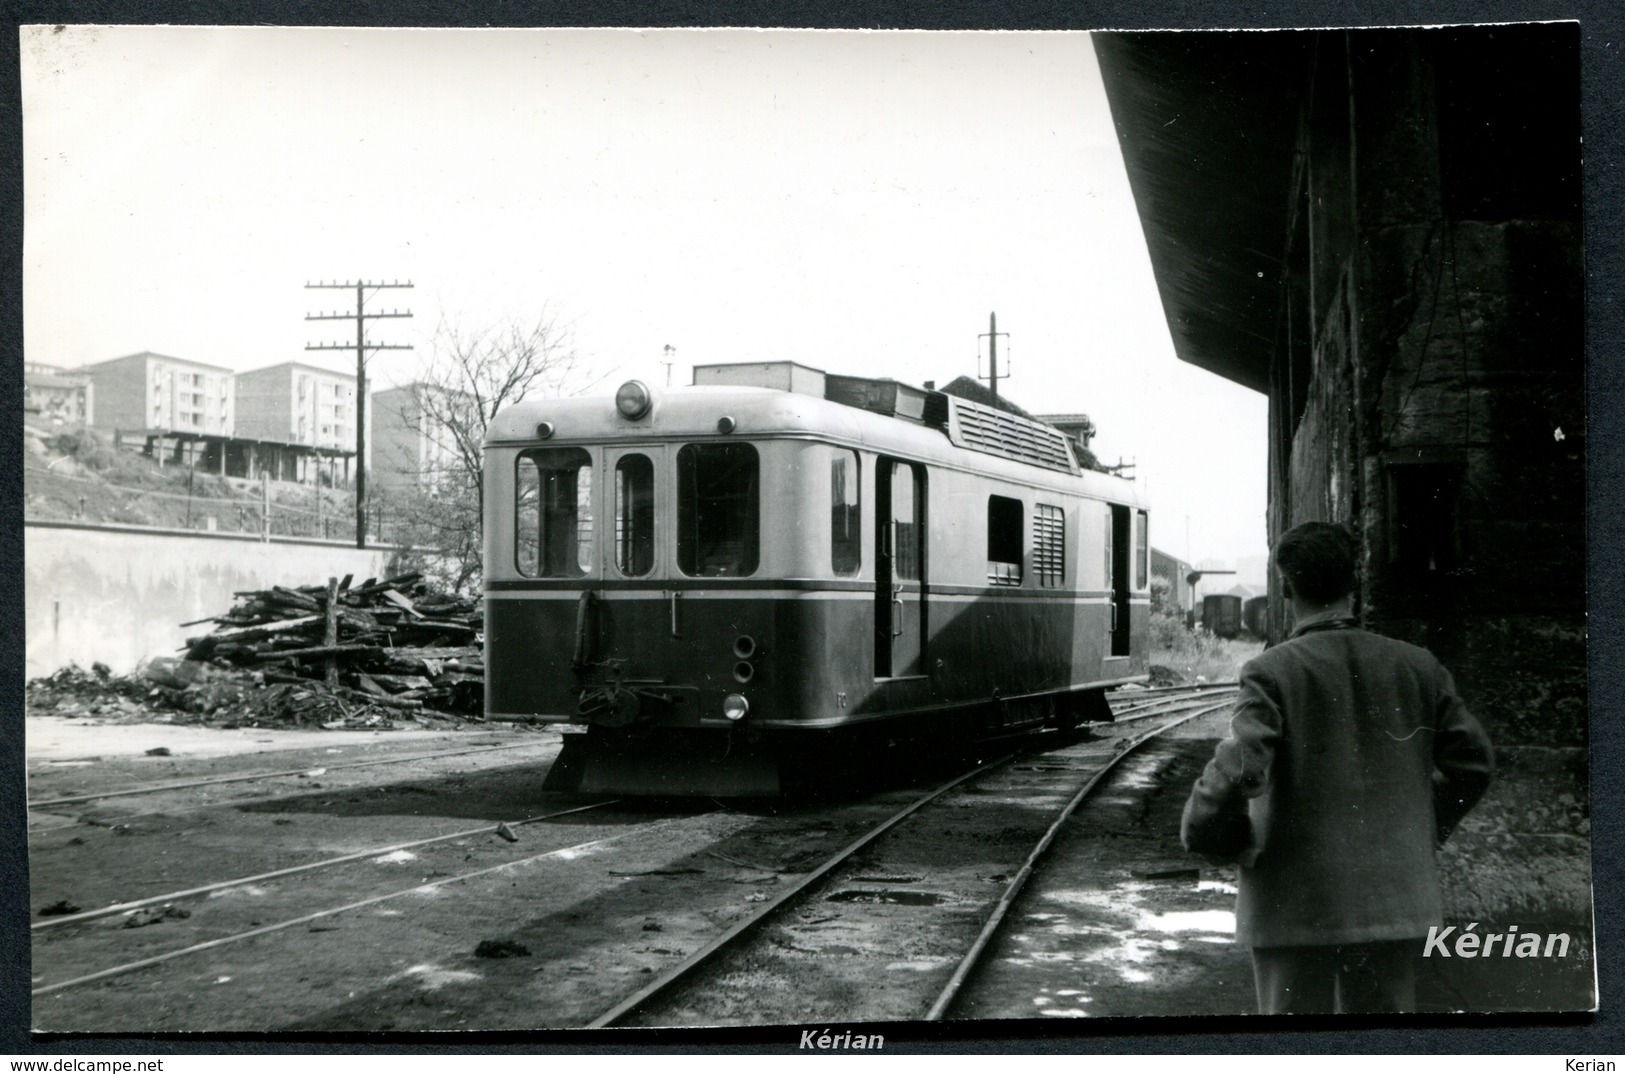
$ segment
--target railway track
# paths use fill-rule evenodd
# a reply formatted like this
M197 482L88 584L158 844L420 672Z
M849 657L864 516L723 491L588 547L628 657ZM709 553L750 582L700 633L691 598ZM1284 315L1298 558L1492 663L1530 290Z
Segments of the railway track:
M132 973L178 959L393 900L426 893L519 866L565 857L611 842L612 836L566 846L392 891L330 906L267 925L259 925L149 956L122 963L34 988L31 994L39 996ZM230 882L202 886L164 896L135 901L61 919L36 923L33 928L76 924L116 914L127 914L141 908L193 898L243 885L381 856L378 852L369 851ZM484 828L385 849L384 853L396 853L408 848L495 832L495 828ZM601 803L497 826L510 828L537 823L611 803ZM654 830L671 825L669 820L644 825L640 831Z
M109 790L31 800L26 803L30 811L122 797L131 797L224 785L332 772L533 748L547 743L536 741L472 747L395 757L373 758L360 761L336 762L315 766L242 773L191 780L136 785Z
M1200 698L1209 697L1216 699L1233 697L1237 690L1235 681L1192 687L1170 687L1131 691L1119 691L1110 695L1112 709L1116 722L1148 717L1170 711L1176 711Z
M364 778L380 770L413 764L434 772L445 771L446 762L470 762L475 768L457 770L456 775L493 771L489 766L513 756L519 764L546 759L559 747L557 738L526 735L526 741L344 761L326 759L298 767L281 767L245 772L230 772L191 779L135 784L101 791L43 796L29 802L29 831L35 835L68 831L84 824L106 827L159 819L172 822L217 810L263 808L322 789L331 796L370 786Z
M492 823L305 861L227 879L193 883L36 923L34 952L37 1023L41 1029L262 1029L521 1028L705 1023L703 978L801 906L822 905L840 883L883 901L892 885L857 864L933 813L951 816L982 794L1009 797L1011 788L988 788L999 772L1042 783L1031 795L1052 813L1026 862L1013 862L995 897L981 900L990 937L1058 829L1109 769L1143 742L1225 703L1222 689L1189 698L1161 695L1119 707L1123 727L1107 727L1108 737L1051 752L1015 754L956 777L924 795L889 791L870 800L761 811L708 810L684 815L601 813L608 801L542 812L506 826L531 826L522 845L496 840ZM938 976L961 982L972 977L985 938L973 939ZM535 959L475 961L473 938L491 937ZM925 997L909 1011L847 1012L847 1017L923 1018L948 996ZM221 1007L213 996L238 988L257 997L248 1005ZM164 914L164 928L123 932L129 919ZM304 990L341 989L334 998L285 994L289 973ZM416 873L407 884L392 869Z
M738 951L797 906L840 898L845 893L833 890L841 870L907 821L924 816L925 811L1011 765L1021 755L1011 754L942 783L873 827L813 869L747 919L742 920L638 991L587 1023L590 1029L632 1025L716 1024L719 1016L708 1007L710 985L701 979L727 957L737 965L750 963L751 954ZM1077 809L1136 750L1170 730L1227 707L1233 690L1221 689L1160 699L1137 719L1162 719L1154 727L1112 740L1109 750L1095 752L1082 780L1065 799L1014 873L1003 879L1002 888L975 935L929 1003L913 1011L846 1011L843 1020L870 1021L898 1018L936 1020L945 1016L1003 925L1007 915L1062 828ZM782 1015L770 1010L752 1010L752 1017L769 1024L788 1016L791 1022L806 1020L793 1009ZM896 1003L897 989L884 985L887 1002ZM1052 796L1053 787L1040 787L1038 797ZM881 891L874 898L884 900L889 893ZM907 877L911 885L924 878Z
M404 842L400 842L269 871L203 884L110 904L93 910L45 918L31 924L33 931L64 927L115 915L126 914L150 906L172 904L235 888L399 853L411 851L438 844L485 835L510 838L515 829L616 804L620 799L612 799L509 822L502 822Z

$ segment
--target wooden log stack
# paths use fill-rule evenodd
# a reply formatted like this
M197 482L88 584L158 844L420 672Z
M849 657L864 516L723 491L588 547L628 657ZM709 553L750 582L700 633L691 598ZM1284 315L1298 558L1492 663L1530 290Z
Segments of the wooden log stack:
M186 640L187 660L220 662L261 672L267 683L314 683L342 696L392 709L454 714L478 719L483 711L484 675L482 641L483 615L475 600L430 591L416 572L352 586L350 576L320 584L238 592L239 603L226 614L182 625L215 624L213 632Z

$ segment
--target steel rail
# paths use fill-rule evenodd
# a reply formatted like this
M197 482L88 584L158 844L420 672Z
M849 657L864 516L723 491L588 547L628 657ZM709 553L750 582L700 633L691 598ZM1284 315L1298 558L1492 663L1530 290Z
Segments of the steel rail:
M1165 687L1149 687L1132 690L1118 688L1108 692L1108 697L1136 697L1186 691L1197 692L1228 688L1236 688L1240 682L1236 680L1222 682L1187 684Z
M1230 690L1217 694L1213 692L1176 698L1165 698L1118 711L1114 715L1114 723L1126 723L1178 712L1190 707L1204 705L1217 696L1223 696L1227 701L1240 691Z
M587 1028L605 1028L611 1026L707 962L717 953L771 918L775 911L819 881L906 818L961 784L990 773L1014 760L1019 755L1013 753L959 775L900 810L839 851L778 896L765 903L757 913L736 924L630 997L588 1024Z
M313 921L410 895L424 893L452 884L613 842L634 834L692 819L692 815L653 823L634 830L620 833L462 874L367 898L265 926L255 928L73 978L34 988L31 994L37 996L121 975L229 944L281 931Z
M31 924L31 931L77 923L128 912L143 907L202 895L239 886L283 877L443 842L485 834L497 834L503 827L514 828L614 804L622 799L612 799L543 815L440 835L344 855L258 874L221 881L111 905L84 912L48 918Z
M1197 701L1223 693L1231 693L1240 689L1235 682L1201 687L1181 687L1155 691L1142 691L1110 698L1114 713L1139 711L1157 706L1178 703L1182 701Z
M1225 707L1227 702L1206 707L1172 720L1126 741L1079 789L1042 836L1022 866L1009 882L975 941L924 1018L927 1022L940 1020L979 961L983 953L1039 863L1054 841L1061 828L1076 810L1117 767L1122 761L1147 742L1182 724Z
M134 796L200 787L308 774L319 769L323 772L377 766L517 749L542 744L537 742L525 742L447 751L403 757L381 758L266 772L241 774L172 784L152 785L26 802L29 810L115 797Z

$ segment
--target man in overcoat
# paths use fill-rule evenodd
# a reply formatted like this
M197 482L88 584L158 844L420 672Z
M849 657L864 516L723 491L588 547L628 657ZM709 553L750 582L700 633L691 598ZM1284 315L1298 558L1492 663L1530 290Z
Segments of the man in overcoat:
M1261 1013L1392 1012L1414 1010L1416 968L1430 927L1442 924L1442 902L1434 852L1489 786L1494 757L1487 736L1458 696L1450 673L1425 649L1359 629L1353 614L1355 567L1352 539L1342 526L1307 522L1282 535L1274 551L1275 567L1295 618L1291 635L1245 665L1229 731L1191 792L1181 824L1185 847L1214 860L1238 863L1237 940L1251 947Z

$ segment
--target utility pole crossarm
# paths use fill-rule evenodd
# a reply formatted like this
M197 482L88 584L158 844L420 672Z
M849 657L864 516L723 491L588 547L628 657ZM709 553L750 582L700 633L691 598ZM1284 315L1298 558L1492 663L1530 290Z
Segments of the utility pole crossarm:
M307 344L305 348L307 351L316 350L340 350L351 351L356 348L356 343L344 343L318 344ZM390 344L366 343L366 349L370 351L383 350L406 350L415 349L413 345L407 344Z
M354 320L357 326L354 344L325 343L321 344L306 344L306 351L354 350L356 355L356 479L355 484L356 506L356 548L364 548L366 537L366 422L367 388L365 363L367 351L400 350L414 349L410 344L369 344L366 339L366 324L368 320L412 317L412 312L396 310L368 313L365 308L367 290L410 288L414 286L410 281L356 281L306 282L306 289L355 290L355 313L329 313L307 314L306 321L339 320Z
M305 318L308 321L331 320L355 320L355 313L332 313L330 314L307 314ZM369 313L365 315L367 320L390 318L409 318L414 315L409 311L391 311L387 312Z
M409 281L404 282L400 281L387 282L377 281L339 281L327 282L323 281L314 283L306 282L305 289L350 289L358 286L374 288L411 288L415 285Z

